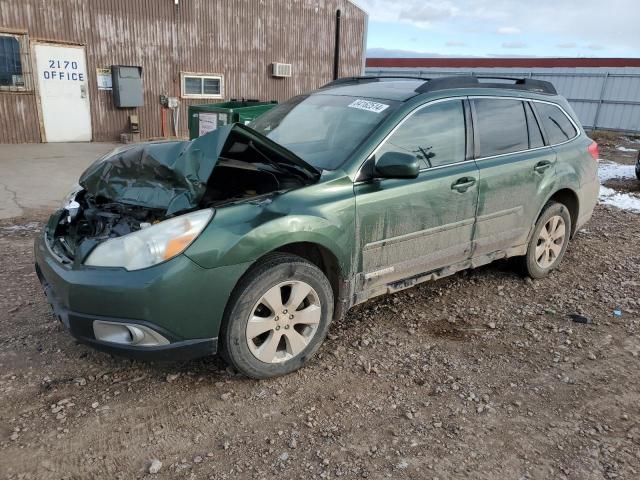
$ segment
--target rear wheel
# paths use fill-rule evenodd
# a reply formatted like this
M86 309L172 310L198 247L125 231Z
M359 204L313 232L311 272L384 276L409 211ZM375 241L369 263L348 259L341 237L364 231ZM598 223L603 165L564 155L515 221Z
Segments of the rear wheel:
M555 202L551 202L546 205L537 221L524 258L524 266L527 274L533 278L541 278L547 275L559 265L564 255L569 241L572 223L569 212L565 205Z
M323 272L314 265L298 256L276 253L266 257L255 266L243 277L234 291L225 315L222 334L222 351L228 362L239 371L249 377L261 379L290 373L305 365L317 350L325 338L333 313L333 291Z

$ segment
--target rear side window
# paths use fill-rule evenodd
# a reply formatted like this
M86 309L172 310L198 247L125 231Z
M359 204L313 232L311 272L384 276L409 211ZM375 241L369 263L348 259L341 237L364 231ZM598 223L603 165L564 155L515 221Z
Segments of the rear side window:
M535 107L541 120L548 137L550 145L562 143L575 137L578 132L571 122L560 108L554 105L545 103L535 102Z
M388 151L395 151L414 155L419 159L421 169L461 162L465 160L466 144L466 134L463 105L460 99L432 104L420 110L406 120L387 140L381 147L376 155L377 159Z
M475 99L474 102L476 115L475 122L477 126L477 140L480 157L485 157L527 150L529 146L529 138L526 119L523 104L520 100L484 99Z
M529 136L529 148L538 148L544 146L544 143L540 128L536 118L533 112L530 102L524 102L526 113L526 117Z

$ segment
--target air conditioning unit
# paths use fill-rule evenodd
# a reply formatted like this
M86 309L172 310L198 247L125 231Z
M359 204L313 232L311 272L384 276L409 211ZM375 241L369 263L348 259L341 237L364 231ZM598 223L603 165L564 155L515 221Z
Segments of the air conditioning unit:
M272 65L272 77L292 77L292 65L283 63L277 63L273 62Z

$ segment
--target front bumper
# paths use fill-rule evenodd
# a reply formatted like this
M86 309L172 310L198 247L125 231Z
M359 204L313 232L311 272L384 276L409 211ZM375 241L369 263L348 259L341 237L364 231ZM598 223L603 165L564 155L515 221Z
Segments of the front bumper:
M54 313L68 331L80 342L109 353L142 360L186 360L214 354L217 352L217 338L188 340L177 340L174 335L160 327L149 322L137 321L79 313L71 311L62 305L52 287L43 276L38 264L36 264L36 272L48 301ZM97 320L124 324L142 325L157 332L170 341L169 345L138 347L140 346L106 342L96 339L92 323Z
M143 270L132 271L116 268L89 267L65 264L49 249L42 234L35 241L36 272L54 312L73 336L83 343L108 352L141 359L184 360L216 353L218 334L226 304L233 288L248 266L240 265L207 269L200 267L183 254L169 261ZM96 320L115 324L140 325L158 333L169 341L166 345L142 346L105 342L96 338L93 325Z

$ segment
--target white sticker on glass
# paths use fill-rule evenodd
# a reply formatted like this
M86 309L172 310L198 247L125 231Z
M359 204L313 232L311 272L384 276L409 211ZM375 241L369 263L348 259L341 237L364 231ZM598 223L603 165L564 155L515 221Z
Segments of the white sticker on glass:
M359 109L376 113L380 113L390 106L382 103L380 103L361 99L357 99L347 106L353 108Z
M199 127L198 136L201 136L205 134L218 128L218 113L203 113L205 112L199 114Z

